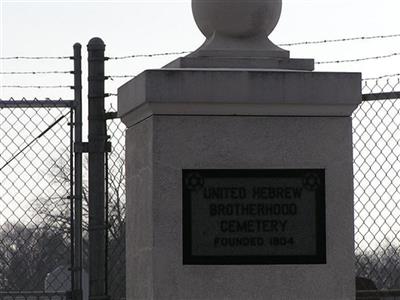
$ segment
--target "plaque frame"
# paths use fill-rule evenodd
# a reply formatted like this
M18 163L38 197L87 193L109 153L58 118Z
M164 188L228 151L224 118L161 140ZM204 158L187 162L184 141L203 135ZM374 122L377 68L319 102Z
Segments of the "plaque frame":
M182 234L183 256L183 265L256 265L319 264L326 264L326 210L325 203L326 199L325 190L325 169L182 169ZM194 172L201 174L202 177L241 178L272 177L287 178L303 176L310 173L316 174L319 178L320 184L317 190L315 199L316 203L315 207L316 221L315 227L316 231L315 244L317 252L313 255L216 255L192 255L192 237L191 194L190 190L185 187L185 179Z

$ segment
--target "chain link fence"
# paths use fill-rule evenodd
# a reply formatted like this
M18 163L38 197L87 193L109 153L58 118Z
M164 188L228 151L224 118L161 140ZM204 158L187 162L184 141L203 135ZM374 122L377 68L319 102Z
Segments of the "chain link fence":
M71 188L70 183L71 170L70 166L71 156L71 108L66 101L16 101L12 99L5 101L0 99L0 262L0 299L62 299L60 291L67 291L70 287L69 267L71 262L70 205Z
M108 155L107 162L108 176L108 210L107 214L108 218L107 266L108 274L108 278L107 283L108 293L112 300L125 299L125 288L126 284L125 265L125 205L126 201L125 192L125 126L118 118L114 118L107 121L107 128L112 146L112 150Z
M355 245L357 288L364 290L374 290L387 291L375 296L371 293L369 298L364 298L359 292L358 299L400 299L400 238L399 234L400 226L400 121L400 100L396 91L400 91L400 78L388 78L390 79L368 80L363 82L363 93L365 99L374 98L381 98L378 100L364 101L354 113L353 121L354 165Z
M392 92L400 90L400 78L383 79L363 81L363 94L381 94L383 99L363 102L353 115L354 169L355 245L357 288L363 290L375 290L386 291L379 296L370 295L356 297L360 299L399 299L400 281L400 237L398 233L400 228L400 117L400 100ZM109 178L109 216L108 269L109 274L108 287L112 299L120 299L125 297L125 243L124 239L125 231L125 198L124 187L125 127L119 119L108 120L108 133L111 138L113 148L108 158Z
M56 105L50 107L35 101L0 101L0 218L0 299L16 299L23 296L28 300L33 295L38 299L59 299L57 292L69 285L68 269L71 261L70 209L71 181L71 108L61 101ZM400 102L397 94L391 92L400 90L400 78L363 81L363 94L384 94L381 100L364 101L353 116L354 162L356 276L359 289L385 291L386 295L367 299L395 299L400 289L400 238L398 234L400 227L400 160ZM125 298L125 154L125 127L118 118L107 120L107 128L113 150L107 155L107 204L108 227L107 260L107 283L108 293L113 300ZM87 185L84 179L83 196L84 257L87 258ZM84 268L87 269L87 259L84 259ZM87 169L85 158L84 169Z

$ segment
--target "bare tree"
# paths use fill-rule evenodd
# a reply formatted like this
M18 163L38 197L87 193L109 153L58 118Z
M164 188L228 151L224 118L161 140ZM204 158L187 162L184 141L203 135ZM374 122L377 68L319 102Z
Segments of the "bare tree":
M69 264L68 250L69 246L65 241L64 235L62 231L56 231L52 228L48 226L27 226L22 223L5 223L1 232L0 241L0 258L1 272L0 289L6 291L10 290L21 291L35 291L44 289L44 280L48 272L60 264Z
M108 253L108 281L110 296L114 299L124 298L125 282L125 180L124 156L119 153L110 153L108 159L109 164L108 173L108 188L107 195L108 205L107 209L108 215L107 223L108 227L108 241L107 245ZM69 237L70 231L70 201L67 189L65 193L56 198L44 198L38 199L34 214L43 219L45 223L62 231ZM89 249L88 238L88 203L89 205L87 177L83 179L82 212L83 247L84 267L87 267L88 249ZM52 165L51 180L52 182L66 186L70 185L70 174L69 161L58 161ZM88 162L86 158L83 165L84 167L84 174L87 174Z

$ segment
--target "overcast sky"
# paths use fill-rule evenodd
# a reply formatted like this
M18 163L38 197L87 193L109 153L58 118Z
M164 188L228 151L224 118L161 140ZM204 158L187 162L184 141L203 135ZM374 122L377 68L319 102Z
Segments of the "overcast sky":
M0 56L63 55L72 55L72 45L76 42L82 43L84 52L89 39L95 36L101 37L107 45L106 56L112 56L193 50L202 44L204 38L196 26L192 17L190 0L173 1L169 0L121 1L63 1L59 0L37 1L0 0L1 18L0 26L1 30ZM280 21L270 39L278 43L400 33L400 0L310 0L306 1L294 0L283 0L283 9ZM306 58L314 58L318 61L337 59L348 59L388 54L400 51L400 38L290 47L291 57ZM363 72L364 77L375 77L383 74L400 73L400 56L393 58L363 62L317 66L316 70L355 71ZM106 66L106 74L134 75L148 68L159 68L175 58L174 55L156 58L139 58L120 61L107 61ZM0 61L0 71L61 70L72 70L72 61ZM71 85L72 75L15 76L5 75L0 78L2 85L19 84L31 85L42 84ZM55 97L72 98L72 91L67 89L48 90L4 89L0 91L0 98L17 97ZM113 93L127 79L122 79L107 83L107 92Z
M0 57L17 56L72 56L72 47L75 42L80 42L83 46L83 79L86 86L86 45L93 36L101 37L106 43L106 56L118 56L195 50L203 43L204 38L196 26L192 17L190 0L100 1L96 0L76 1L72 0L66 1L59 0L37 1L0 0ZM394 0L283 0L283 8L280 21L270 37L275 44L296 42L378 35L400 34L400 0ZM384 55L400 52L400 37L395 38L290 47L291 57L304 58L313 58L317 61L351 59ZM363 78L400 73L400 55L391 58L353 63L316 65L316 71L342 71L363 72ZM106 62L106 75L134 75L151 68L159 68L176 58L175 55L149 58L139 58L124 60L111 60ZM72 71L72 60L40 60L36 61L18 60L0 60L0 72L23 71ZM72 75L66 74L56 75L0 75L0 85L73 85ZM73 93L70 89L0 89L0 99L16 98L57 98L72 99ZM129 79L117 79L107 82L106 93L115 93L118 87ZM116 107L114 96L107 101Z

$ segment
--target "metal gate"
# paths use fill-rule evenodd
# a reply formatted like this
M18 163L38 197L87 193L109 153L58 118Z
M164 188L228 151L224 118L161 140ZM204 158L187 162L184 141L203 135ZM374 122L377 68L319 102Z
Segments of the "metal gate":
M81 169L81 157L74 154L74 142L81 140L81 62L81 45L74 45L74 65L75 83L72 87L75 91L75 99L71 100L28 99L16 100L0 100L0 299L65 299L80 292L81 272L81 196L81 171L73 171Z

